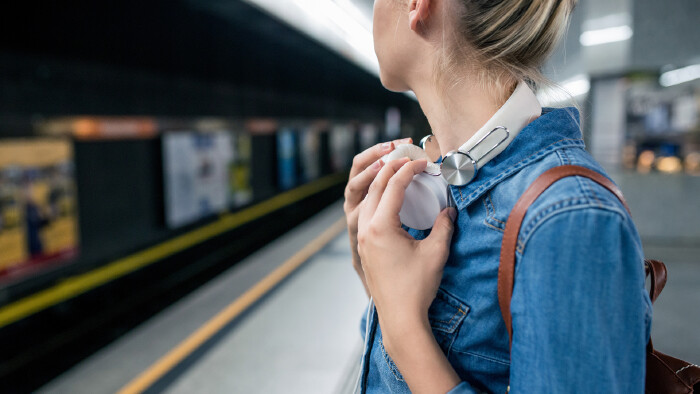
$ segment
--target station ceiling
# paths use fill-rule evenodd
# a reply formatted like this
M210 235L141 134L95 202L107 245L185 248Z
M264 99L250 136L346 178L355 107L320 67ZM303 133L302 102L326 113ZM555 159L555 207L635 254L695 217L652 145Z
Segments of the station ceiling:
M287 92L349 103L361 103L378 107L396 106L415 109L416 103L407 97L385 90L376 76L352 63L342 56L286 24L244 1L198 0L195 8L192 1L141 0L105 1L74 0L69 2L44 2L39 10L34 3L18 2L0 12L0 54L14 54L84 61L131 69L143 69L164 74L191 77L207 81L219 81L237 86L251 87L274 94Z

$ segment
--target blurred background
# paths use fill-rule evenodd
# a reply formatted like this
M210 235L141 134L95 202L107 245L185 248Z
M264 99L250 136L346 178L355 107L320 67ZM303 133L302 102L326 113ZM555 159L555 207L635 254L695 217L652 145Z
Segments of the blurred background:
M0 14L0 383L0 392L294 392L350 392L358 369L361 346L359 323L367 298L352 268L342 218L342 193L353 155L377 142L411 135L415 142L431 131L413 95L387 92L380 84L372 40L372 0L130 0L93 2L79 0L47 3L17 2L3 5ZM698 363L700 359L700 66L700 3L693 0L585 0L576 8L568 33L544 71L567 92L541 91L540 100L548 106L570 105L572 95L580 107L587 149L607 168L626 194L648 258L664 260L669 268L669 283L654 309L654 344L662 351Z

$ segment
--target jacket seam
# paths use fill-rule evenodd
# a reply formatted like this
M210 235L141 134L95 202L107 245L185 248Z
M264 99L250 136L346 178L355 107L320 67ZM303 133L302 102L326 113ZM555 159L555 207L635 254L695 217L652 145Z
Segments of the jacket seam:
M436 319L431 320L436 323L442 323L448 326L452 323L456 316L457 317L460 313L462 316L466 316L466 312L460 307L459 307L450 318L450 320L449 321L445 321ZM434 328L442 331L442 329L437 327L432 327Z
M522 256L528 242L536 231L538 229L549 220L561 214L573 211L591 209L594 211L606 211L618 214L623 222L627 222L627 216L625 211L617 207L596 205L590 202L562 207L557 209L552 209L553 206L572 200L580 199L582 197L575 197L566 199L550 205L537 214L534 218L529 221L527 226L527 230L518 240L518 246L516 251Z
M396 379L397 380L403 382L405 381L402 376L398 370L398 368L388 354L385 349L383 345L383 337L381 337L379 342L381 350L388 367Z
M489 193L485 196L485 200L488 200L488 206L487 211L490 217L495 221L501 224L505 225L505 222L495 217L495 212L496 212L491 199L490 193ZM486 201L485 204L486 206Z
M506 223L495 216L495 209L489 193L487 193L482 200L484 207L486 211L486 216L484 219L483 223L487 226L496 230L500 232L504 232L505 226ZM492 220L496 222L496 224L489 223L489 220Z
M566 148L561 150L557 151L560 162L563 165L569 164L573 164L573 162L566 152ZM581 181L581 177L572 177L576 179L577 183L579 186L579 191L584 195L586 195L586 190L584 186Z
M586 204L590 204L590 200L584 195L575 196L556 201L539 209L529 221L521 225L518 238L518 250L522 250L524 247L524 240L528 238L530 233L535 230L535 228L543 218L552 213L557 211L557 206L562 206L562 208L575 206L572 202L579 200L581 205Z
M604 199L595 189L591 187L591 180L587 180L582 177L575 177L580 185L582 192L588 194L595 202L601 206L605 205L603 201ZM563 149L556 152L560 153L565 157L566 163L562 164L581 165L578 161L568 155L567 149Z
M504 233L505 230L493 225L489 223L485 220L484 219L484 224L489 227L493 229L502 233Z
M579 176L575 177L581 186L583 194L584 193L592 199L593 199L598 206L602 207L603 205L601 201L596 194L594 189L592 188L590 183L595 181L590 180L587 183L586 180Z
M562 150L558 150L557 153L560 159L561 163L561 164L565 165L567 164L571 164L571 160L569 157L566 149L560 149Z
M493 362L508 366L510 365L510 362L496 358L475 353L471 351L464 350L452 349L452 352L457 353L470 355L475 357L484 359Z
M586 180L579 176L574 176L579 186L579 189L582 194L593 199L599 206L603 205L596 194L592 188L591 190L589 183L584 181ZM574 162L569 156L566 149L562 149L557 151L559 157L562 165L570 164L574 164Z

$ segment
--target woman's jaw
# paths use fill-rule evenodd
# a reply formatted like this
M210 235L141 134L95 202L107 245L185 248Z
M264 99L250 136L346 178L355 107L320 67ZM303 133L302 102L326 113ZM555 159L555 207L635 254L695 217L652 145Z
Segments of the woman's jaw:
M437 140L442 154L456 149L477 132L495 113L503 103L502 97L508 97L507 91L515 86L516 80L504 87L495 87L483 80L484 74L477 71L475 65L466 64L453 70L442 78L435 78L436 66L444 55L441 48L452 48L448 41L452 34L442 34L450 28L448 23L449 1L413 0L376 0L374 6L374 37L375 49L380 67L380 80L386 89L398 92L413 90Z

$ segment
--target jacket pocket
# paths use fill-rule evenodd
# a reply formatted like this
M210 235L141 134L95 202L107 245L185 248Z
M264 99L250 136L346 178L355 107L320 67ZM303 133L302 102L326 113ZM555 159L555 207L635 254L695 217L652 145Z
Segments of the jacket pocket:
M459 327L469 311L469 307L448 292L440 288L437 293L436 297L429 309L428 314L429 319L434 336L445 354L449 356L449 352L456 335Z
M440 288L437 293L435 299L429 308L428 315L433 333L438 343L445 354L449 356L449 351L453 341L458 332L458 328L468 313L469 308L452 295ZM404 380L399 370L385 349L383 343L383 338L380 333L379 340L379 346L384 360L389 371L398 381L403 382Z

